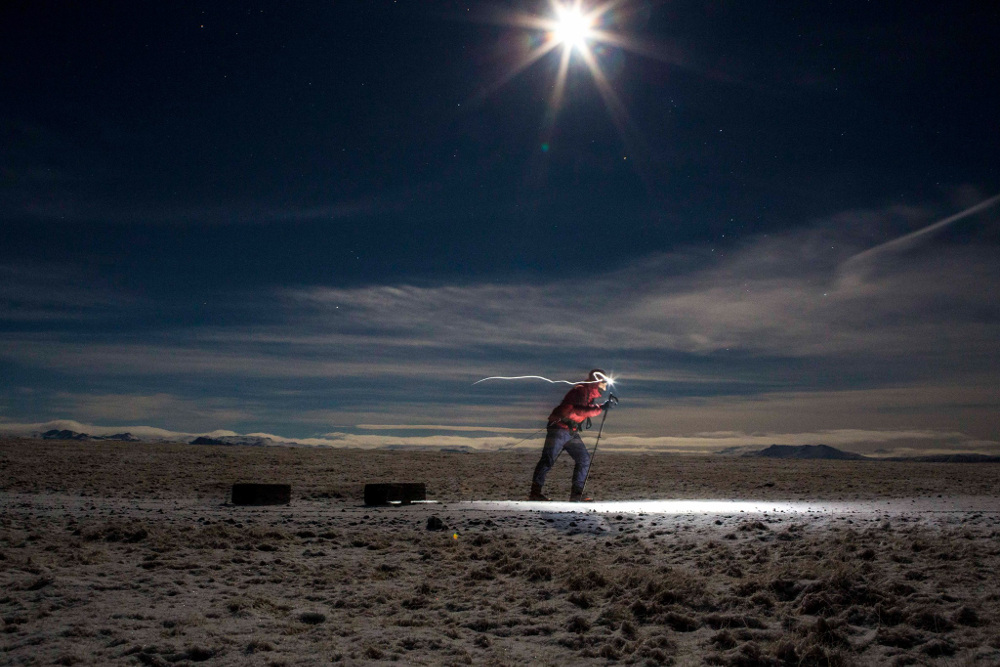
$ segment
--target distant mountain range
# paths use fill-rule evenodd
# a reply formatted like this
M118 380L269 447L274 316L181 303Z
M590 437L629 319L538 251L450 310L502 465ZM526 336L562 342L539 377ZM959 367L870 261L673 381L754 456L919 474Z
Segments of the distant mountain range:
M289 440L275 440L268 437L253 435L209 435L180 437L176 439L152 438L152 439L139 438L130 433L122 433L104 436L98 436L66 429L52 429L43 433L33 433L31 437L38 437L48 440L97 441L154 442L179 442L196 445L221 446L278 447L317 447L318 445L302 443ZM390 450L409 450L418 451L433 450L469 453L471 448L461 446L441 447L437 448L412 445L390 445L384 448Z
M277 442L269 438L257 436L240 435L211 437L201 436L188 440L188 444L205 445L238 446L277 446L287 444ZM65 429L61 430L53 429L39 435L43 439L52 440L145 442L130 433L122 433L104 436L97 436Z
M51 440L68 440L87 441L91 440L102 441L115 441L138 442L141 440L130 433L121 433L104 436L93 436L86 433L82 433L69 430L61 430L53 429L41 434L41 438Z
M212 437L200 436L190 441L189 444L202 445L245 446L274 446L285 443L278 443L269 438L257 436L228 436Z
M762 450L745 453L741 456L747 457L789 459L813 459L836 460L863 460L869 458L860 454L844 451L825 445L800 445L796 446L782 445L772 445Z
M809 460L860 460L939 463L1000 463L1000 457L971 453L942 454L907 457L870 457L824 445L780 445L774 444L764 448L757 446L743 446L731 447L718 451L717 455L734 457ZM164 438L140 438L127 432L101 436L65 429L52 429L43 433L35 432L31 436L49 440L144 442L184 442L188 444L214 446L291 447L315 447L320 445L301 443L289 440L275 440L269 437L253 435L206 435L168 440ZM459 453L469 453L476 450L466 446L452 446L432 447L400 444L384 446L383 450L410 451L437 451Z
M908 457L870 457L820 444L822 445L774 445L761 449L749 446L733 447L718 451L718 454L723 455L751 458L834 460L859 460L938 463L1000 463L1000 457L969 453L942 454Z
M751 458L801 459L844 460L865 460L870 458L859 454L844 451L827 445L781 445L773 444L765 448L758 446L738 446L726 448L718 451L717 455L734 457Z
M388 451L427 451L431 449L442 452L461 453L470 453L476 451L474 448L461 445L430 448L424 445L402 444L383 445L380 449Z

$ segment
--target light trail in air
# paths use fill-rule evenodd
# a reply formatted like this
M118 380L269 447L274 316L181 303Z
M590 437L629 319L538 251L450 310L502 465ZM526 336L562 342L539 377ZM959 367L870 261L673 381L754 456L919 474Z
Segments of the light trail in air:
M599 379L578 381L554 380L539 376L534 375L526 376L493 376L480 379L472 384L478 384L490 380L502 380L507 381L533 379L541 380L553 384L565 384L569 385L586 384L605 382L610 386L614 386L614 378L601 373L594 374Z

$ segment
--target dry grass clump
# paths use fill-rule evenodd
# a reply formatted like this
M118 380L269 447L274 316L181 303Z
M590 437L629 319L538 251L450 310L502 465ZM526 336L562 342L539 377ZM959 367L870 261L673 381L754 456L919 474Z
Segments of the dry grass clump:
M185 661L196 662L204 662L214 658L220 658L225 652L216 649L200 646L190 646L178 651L173 647L144 646L136 645L121 653L121 657L134 656L140 664L158 667L164 667Z
M752 531L731 544L671 534L570 535L556 530L523 532L498 520L472 527L453 515L444 518L461 537L427 529L422 517L403 529L389 511L361 522L331 518L326 539L316 529L243 518L241 528L224 521L95 522L81 525L78 546L63 545L60 531L41 531L30 541L24 525L10 525L1 544L8 572L30 573L39 556L100 543L127 573L155 562L154 577L127 588L127 600L141 600L134 608L154 612L118 613L122 631L148 637L143 643L109 646L122 636L114 629L104 642L110 661L130 659L145 664L236 660L236 656L288 656L289 641L300 647L334 636L328 657L346 661L491 662L516 649L578 663L671 664L685 656L701 655L708 665L850 664L950 658L972 650L976 629L985 625L981 594L970 595L959 579L974 572L913 582L904 573L929 564L911 556L903 565L892 554L935 554L922 545L955 536L916 530L891 537L848 530L797 530L795 542L779 541L773 529L764 543ZM50 577L45 586L16 585L2 602L6 634L28 639L43 622L26 595L41 595L53 602L46 614L58 616L66 594L63 576ZM208 591L199 616L185 619L163 608L193 585ZM962 537L970 556L987 569L997 558L988 533ZM98 600L113 592L98 586L100 568L84 568L76 574ZM253 638L239 639L239 628L249 623L258 629ZM847 555L869 548L874 556L855 563ZM377 550L360 537L368 532L380 535ZM129 542L138 525L146 528L147 538ZM321 542L327 556L307 556ZM259 551L258 544L280 545L276 552ZM219 636L233 637L231 643L212 643ZM41 574L22 578L28 585ZM734 567L752 574L733 575ZM81 637L100 636L82 629Z
M72 534L78 536L85 541L121 542L128 543L134 543L141 542L150 536L147 527L140 524L130 523L124 523L115 521L98 525L88 525L75 529Z

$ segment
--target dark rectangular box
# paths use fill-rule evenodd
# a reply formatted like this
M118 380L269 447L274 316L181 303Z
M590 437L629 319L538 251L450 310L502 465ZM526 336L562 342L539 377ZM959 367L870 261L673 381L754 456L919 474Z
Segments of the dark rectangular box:
M421 501L426 500L426 488L424 483L374 483L365 485L364 494L364 505L383 505L396 502L403 504L408 504L413 501Z

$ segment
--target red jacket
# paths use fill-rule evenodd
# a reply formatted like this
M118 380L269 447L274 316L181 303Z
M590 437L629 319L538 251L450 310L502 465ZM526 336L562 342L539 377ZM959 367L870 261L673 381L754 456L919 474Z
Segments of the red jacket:
M561 404L556 407L549 416L548 421L549 426L566 429L570 429L570 425L565 421L575 422L577 429L579 424L589 418L601 414L602 410L600 406L594 404L594 400L601 396L601 391L598 385L594 384L579 384L573 387L564 397Z

